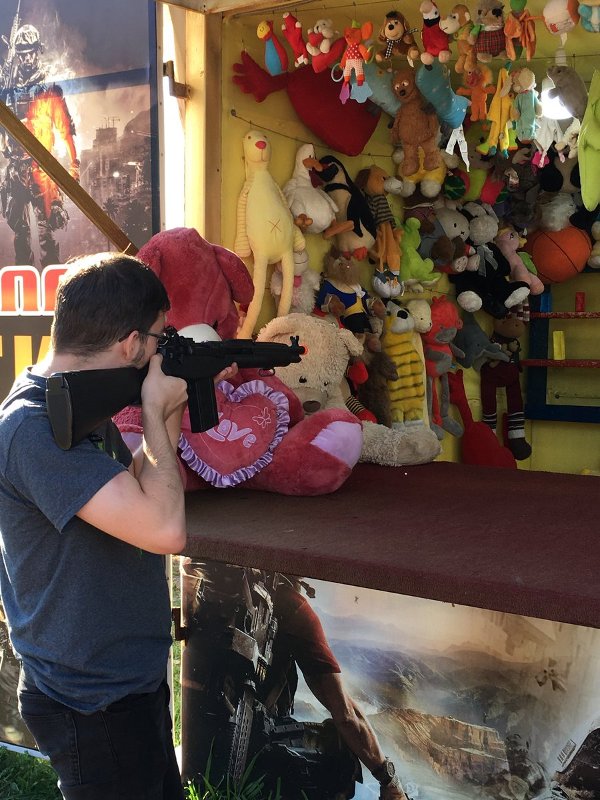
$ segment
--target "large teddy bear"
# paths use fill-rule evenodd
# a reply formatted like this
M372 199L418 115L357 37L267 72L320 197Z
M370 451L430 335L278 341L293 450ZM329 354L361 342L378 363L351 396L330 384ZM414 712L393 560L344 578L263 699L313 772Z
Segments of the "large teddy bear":
M192 433L187 410L184 416L179 444L182 475L186 491L210 485L226 488L242 483L246 487L293 495L318 495L334 491L346 480L360 455L363 437L360 422L346 410L332 408L306 418L297 395L275 376L261 374L257 369L244 369L230 381L220 383L216 390L220 424L205 433ZM229 250L209 243L192 228L176 228L156 234L138 253L138 257L152 268L165 285L171 301L168 322L185 336L192 336L195 326L204 323L215 328L221 340L235 338L240 323L236 303L247 306L253 294L252 279L240 258ZM130 406L114 418L131 447L138 443L142 433L140 408Z
M345 407L344 378L349 359L361 355L362 347L353 334L330 320L296 313L281 317L276 317L263 327L257 337L259 342L289 342L290 336L297 335L308 351L301 362L275 368L276 375L301 398L306 414L323 414L323 409L343 411ZM363 440L360 460L387 466L412 465L431 462L441 451L437 437L428 426L402 430L367 421L362 421Z

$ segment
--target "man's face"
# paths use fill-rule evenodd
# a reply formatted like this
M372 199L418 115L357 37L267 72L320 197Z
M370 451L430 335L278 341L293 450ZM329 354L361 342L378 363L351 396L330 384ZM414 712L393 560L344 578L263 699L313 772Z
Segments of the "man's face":
M17 53L21 73L26 76L29 76L33 74L37 71L39 62L39 51L35 49Z

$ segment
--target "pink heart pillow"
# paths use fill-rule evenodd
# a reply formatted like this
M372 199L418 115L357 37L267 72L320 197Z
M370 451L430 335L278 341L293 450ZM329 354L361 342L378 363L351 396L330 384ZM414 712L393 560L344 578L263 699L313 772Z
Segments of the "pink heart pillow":
M223 488L234 486L250 478L271 462L274 450L288 430L290 421L288 400L284 394L271 388L261 380L254 380L242 384L236 388L226 381L220 382L216 388L219 422L217 426L202 433L185 432L180 435L179 444L181 458L199 476L216 487ZM183 423L184 430L189 431L189 418L186 413Z

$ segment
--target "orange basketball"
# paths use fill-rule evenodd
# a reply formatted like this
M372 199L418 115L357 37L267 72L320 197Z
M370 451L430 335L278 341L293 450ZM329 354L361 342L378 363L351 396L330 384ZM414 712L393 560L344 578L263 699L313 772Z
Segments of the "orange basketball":
M592 243L586 232L570 225L562 230L556 231L537 230L529 235L524 249L529 253L537 269L538 275L544 284L562 283L580 273L585 267L591 252Z

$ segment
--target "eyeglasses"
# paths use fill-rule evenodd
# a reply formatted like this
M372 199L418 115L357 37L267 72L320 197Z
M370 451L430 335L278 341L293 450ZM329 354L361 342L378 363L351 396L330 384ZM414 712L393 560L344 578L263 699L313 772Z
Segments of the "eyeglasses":
M165 346L168 342L170 337L169 328L160 333L156 333L148 331L138 331L142 335L149 336L157 339L157 347Z
M144 336L150 336L157 339L157 347L165 346L176 331L176 329L172 326L168 326L160 333L156 333L149 331L145 331L139 330L138 333ZM123 341L130 335L131 331L127 334L118 339L119 342Z

